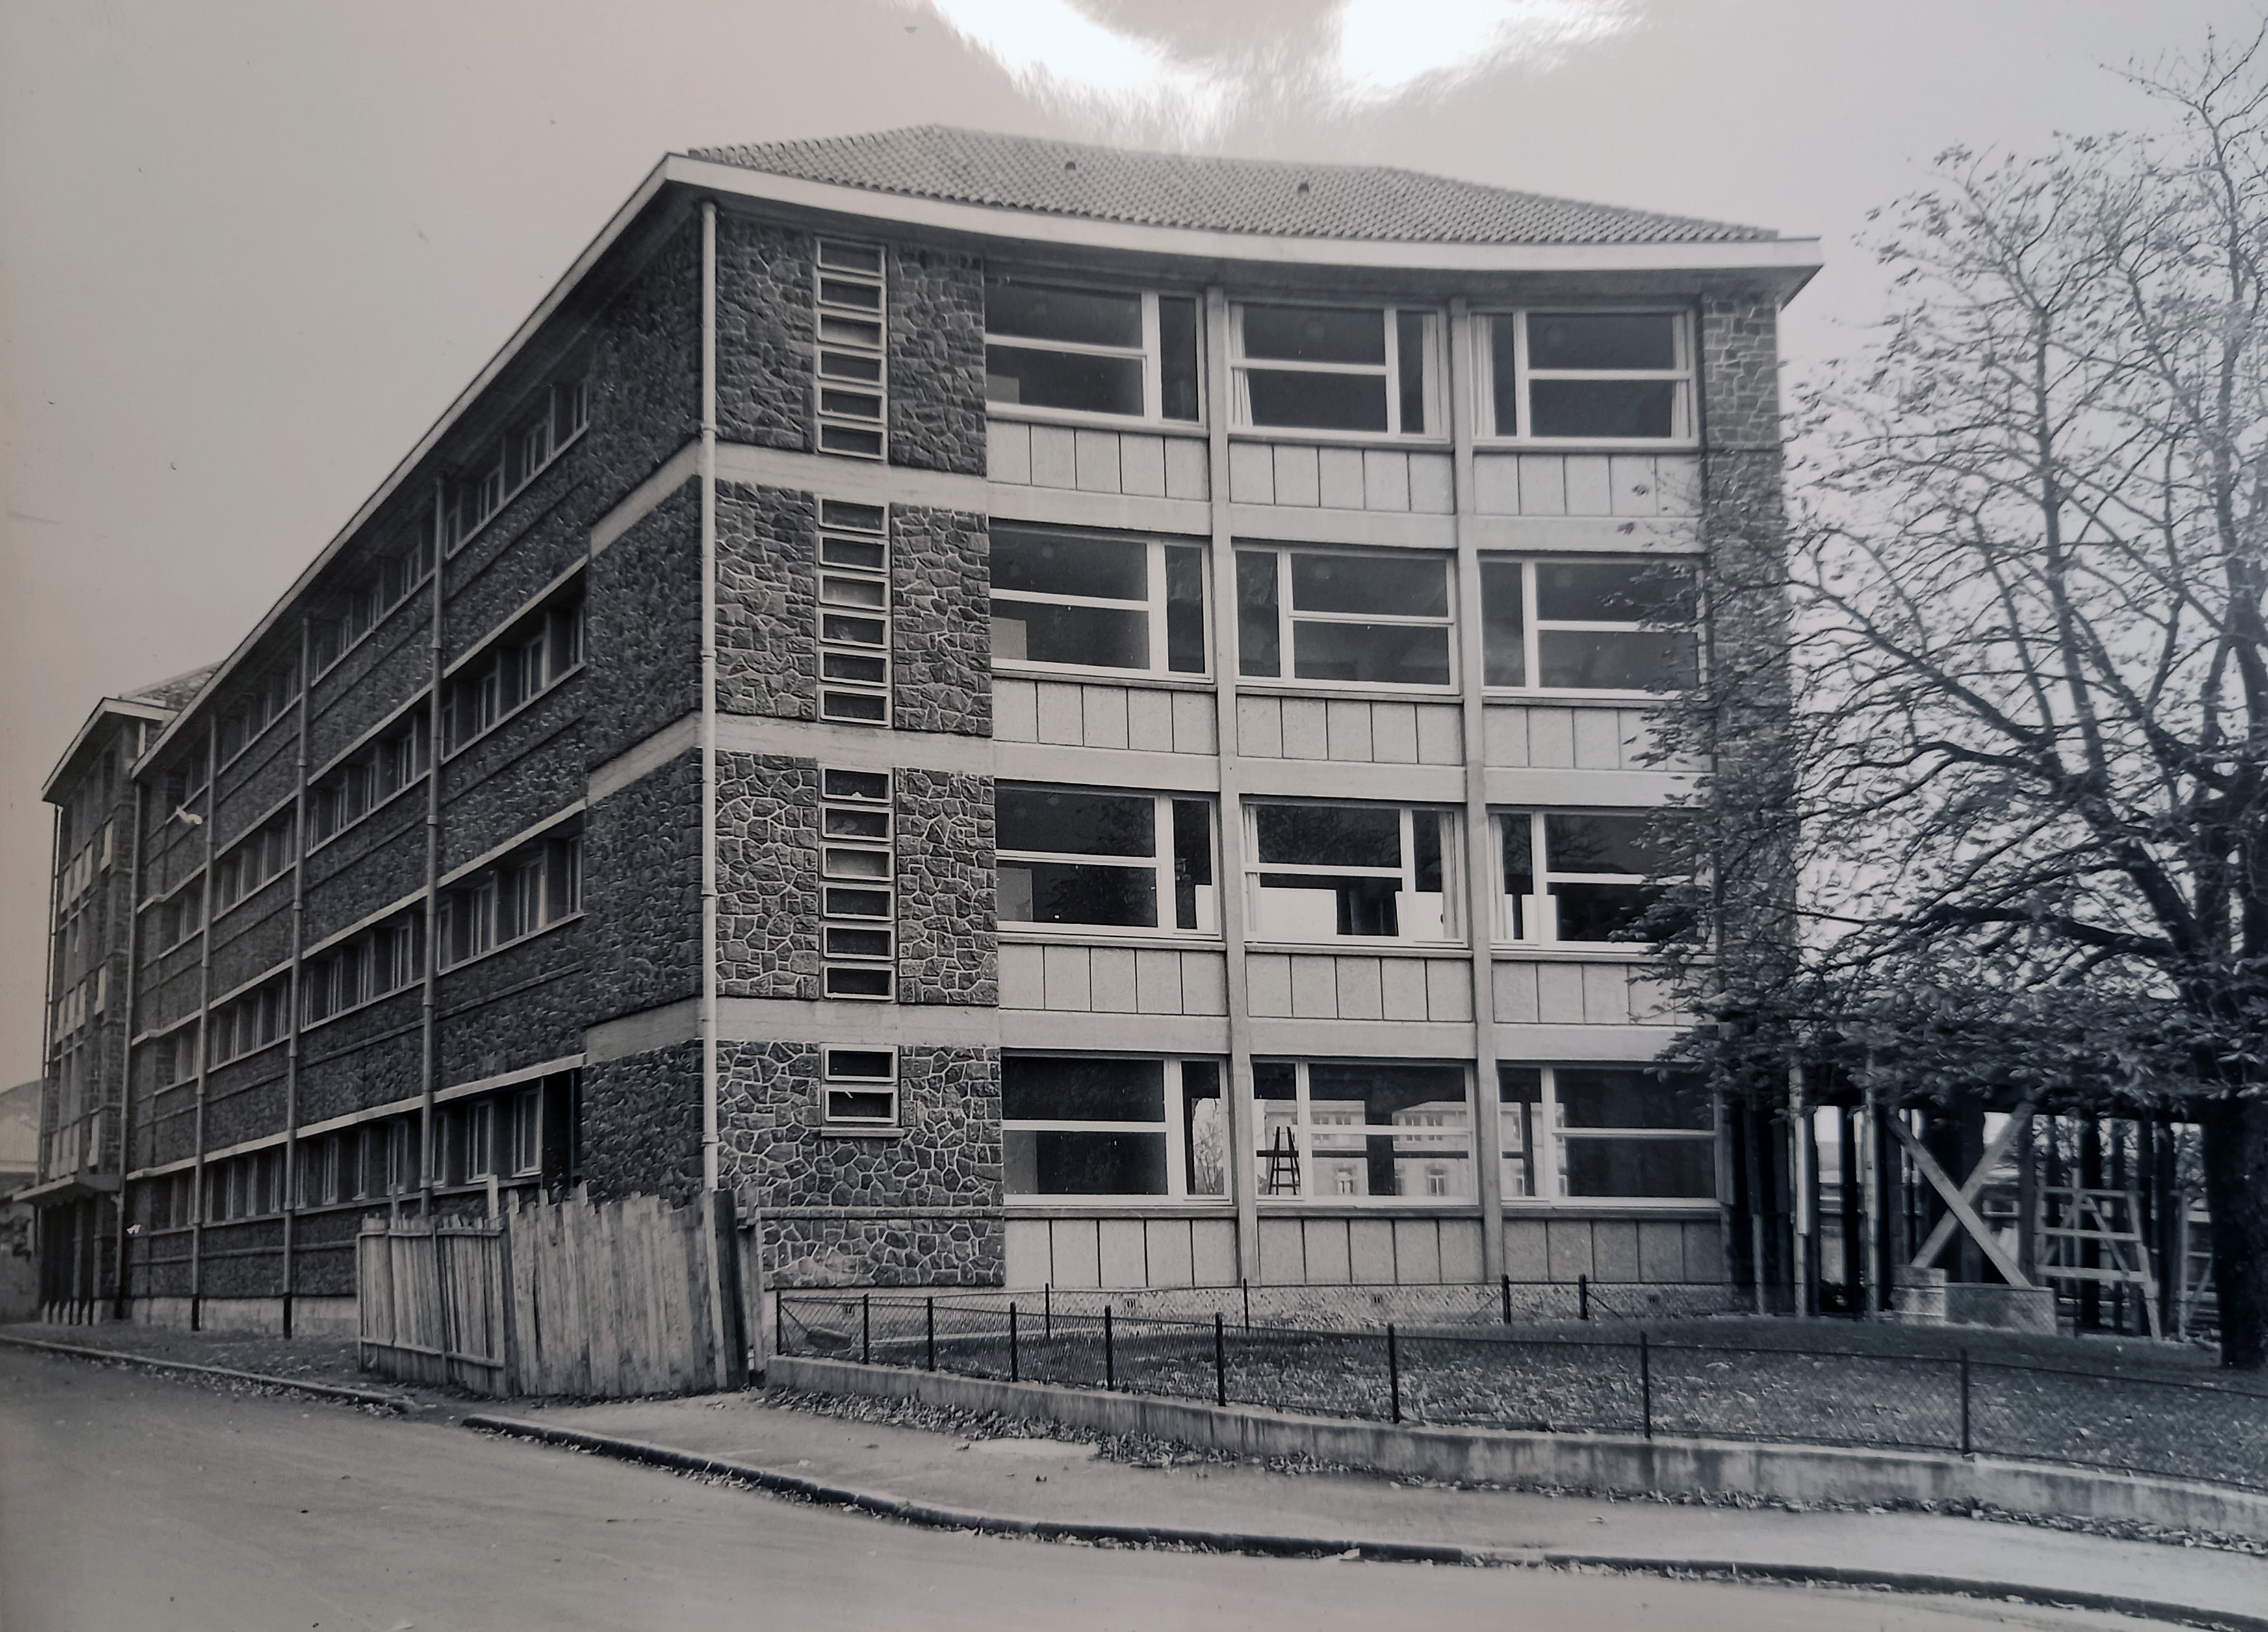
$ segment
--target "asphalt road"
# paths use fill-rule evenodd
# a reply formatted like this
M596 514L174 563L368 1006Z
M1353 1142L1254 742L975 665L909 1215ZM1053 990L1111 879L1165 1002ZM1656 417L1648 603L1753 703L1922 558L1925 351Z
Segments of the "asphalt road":
M1233 1628L1238 1632L1471 1627L1667 1632L1923 1632L1993 1627L2138 1627L2141 1622L1977 1601L1550 1572L1101 1549L930 1531L677 1477L661 1472L328 1404L229 1394L183 1381L0 1348L0 1628L11 1632L505 1629L964 1628L986 1632Z

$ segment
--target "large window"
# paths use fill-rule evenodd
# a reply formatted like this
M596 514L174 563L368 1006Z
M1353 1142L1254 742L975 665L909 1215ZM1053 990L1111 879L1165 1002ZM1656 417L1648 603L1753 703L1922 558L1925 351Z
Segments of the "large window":
M991 537L991 631L995 665L1027 665L1116 670L1132 673L1204 674L1207 667L1203 550L1200 546L1110 535L996 526Z
M1284 804L1248 800L1245 804L1248 935L1262 941L1317 942L1351 937L1441 941L1458 934L1453 892L1445 886L1454 872L1454 825L1448 812L1434 809L1343 804Z
M380 806L424 775L431 761L431 729L429 711L421 702L373 739L348 754L317 778L308 789L309 847L320 845Z
M1219 927L1210 800L1003 783L996 790L996 834L998 855L998 911L1000 923L1140 930L1168 929L1215 934Z
M214 1009L210 1022L210 1059L217 1066L282 1040L289 1027L290 989L289 977L278 977L252 992Z
M1716 1196L1714 1111L1709 1095L1696 1076L1660 1068L1627 1065L1501 1066L1498 1070L1504 1190L1506 1198L1710 1201Z
M1250 428L1417 436L1437 430L1439 314L1433 310L1247 303L1231 308L1232 370L1237 424Z
M521 618L455 673L445 686L443 698L444 753L456 752L580 666L585 656L585 614L578 584L555 599L552 603Z
M1219 1197L1226 1195L1228 1136L1221 1067L1214 1061L1008 1055L1002 1060L1005 1193L1012 1197Z
M1496 817L1500 839L1502 909L1499 935L1514 941L1586 944L1636 942L1650 912L1671 886L1660 881L1683 864L1676 815L1663 812L1513 812Z
M423 965L423 915L414 912L343 941L309 959L303 968L302 984L305 1022L312 1026L365 1003L408 987L422 976Z
M1447 559L1429 554L1363 555L1240 547L1235 560L1240 673L1245 676L1375 686L1448 687L1452 678L1452 606Z
M1473 1120L1467 1069L1460 1064L1255 1061L1256 1193L1262 1199L1472 1201L1476 1195L1473 1166Z
M1544 442L1686 442L1693 438L1692 365L1689 326L1683 314L1673 312L1591 311L1506 312L1489 319L1491 387L1483 395L1481 436Z
M287 809L275 816L220 857L214 865L216 911L224 911L285 871L293 862L294 813Z
M1193 297L1072 288L1007 278L989 278L986 286L986 395L994 406L1103 415L1156 421L1195 422L1199 416L1197 302Z
M462 474L449 485L443 524L452 553L497 512L579 436L589 422L590 398L587 380L578 373L536 391L523 406L497 440L481 448Z
M434 559L432 524L428 519L413 526L394 549L368 561L358 576L332 599L328 610L313 616L310 629L313 665L318 675L332 665L431 576Z
M1689 687L1696 680L1697 594L1691 565L1678 560L1528 561L1484 555L1481 567L1485 685L1493 687L1660 693Z
M580 834L562 834L520 847L500 861L454 883L441 893L441 946L444 964L459 964L537 933L581 912L583 849Z

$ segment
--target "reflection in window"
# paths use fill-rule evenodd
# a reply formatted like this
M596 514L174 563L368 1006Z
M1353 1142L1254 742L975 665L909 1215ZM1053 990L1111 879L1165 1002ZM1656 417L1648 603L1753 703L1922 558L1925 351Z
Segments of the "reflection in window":
M1358 1062L1256 1061L1253 1066L1256 1099L1254 1166L1258 1195L1263 1198L1404 1198L1432 1201L1470 1200L1474 1196L1472 1117L1466 1070L1462 1066L1373 1062Z
M1676 815L1663 812L1521 812L1498 815L1504 932L1512 940L1570 943L1639 943L1641 927L1667 934L1673 926L1646 922L1670 886L1660 881L1684 867L1683 843Z
M1364 555L1239 548L1236 562L1241 673L1255 677L1281 677L1285 647L1291 649L1291 679L1373 685L1448 686L1451 677L1451 624L1447 561L1430 555Z
M1538 440L1660 441L1688 439L1692 436L1691 368L1686 321L1679 312L1594 312L1505 313L1489 320L1491 386L1483 406L1488 419L1481 435Z
M1456 932L1445 881L1445 848L1453 827L1446 812L1436 810L1335 804L1278 804L1247 801L1250 935L1260 940L1311 942L1351 937L1444 940Z
M992 404L1186 423L1198 419L1197 305L1193 297L1088 290L991 277L986 283L986 396Z
M991 555L991 633L994 661L1146 673L1203 673L1206 667L1203 549L1197 546L1053 530L1042 531L1002 526L993 531Z
M1484 556L1481 570L1485 684L1494 687L1661 693L1690 687L1697 678L1697 592L1691 566L1683 561L1526 561Z
M1232 365L1237 423L1245 426L1414 436L1428 432L1435 391L1438 313L1421 310L1244 304L1231 308Z
M1532 1070L1541 1115L1554 1129L1556 1195L1565 1198L1712 1200L1716 1196L1714 1111L1708 1092L1696 1075L1656 1067L1561 1065Z
M998 854L998 912L1002 924L1062 924L1129 930L1167 928L1212 934L1218 927L1210 801L1148 794L1050 788L1002 783L996 791L996 840Z
M1220 1066L1213 1061L1039 1056L1011 1054L1002 1060L1005 1191L1009 1196L1220 1196L1226 1195L1227 1130Z

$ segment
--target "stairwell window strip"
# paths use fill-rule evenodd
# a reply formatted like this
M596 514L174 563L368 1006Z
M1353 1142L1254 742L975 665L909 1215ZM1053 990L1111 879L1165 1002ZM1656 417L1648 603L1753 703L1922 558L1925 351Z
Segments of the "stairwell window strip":
M1241 303L1230 306L1231 375L1235 426L1256 430L1293 430L1325 437L1440 437L1440 313L1434 309Z
M1477 1195L1474 1170L1474 1118L1468 1067L1450 1063L1255 1060L1254 1171L1257 1198L1265 1202L1320 1201L1348 1206L1379 1201L1425 1203L1470 1203Z
M1484 555L1481 573L1484 685L1492 689L1569 690L1652 695L1690 687L1697 678L1699 594L1693 566L1683 559L1527 560Z
M1453 609L1447 558L1418 553L1360 554L1238 546L1235 557L1239 667L1242 676L1324 686L1406 687L1445 692L1452 688Z
M1215 1060L1011 1055L1002 1059L1003 1189L1010 1202L1142 1197L1176 1200L1226 1199L1229 1145L1221 1064Z
M1485 317L1490 379L1478 393L1476 436L1484 440L1550 445L1604 443L1687 447L1695 440L1692 341L1689 314L1683 311L1595 310L1503 312Z
M865 1128L890 1128L898 1125L898 1056L895 1048L823 1048L822 1052L821 1090L823 1118L827 1124Z
M1211 800L1200 798L1003 783L995 788L998 918L1003 928L1076 928L1083 937L1097 932L1219 934Z
M1706 1087L1696 1074L1644 1065L1498 1065L1503 1194L1508 1201L1692 1203L1716 1200L1715 1111Z
M887 454L887 290L880 248L824 238L818 241L814 269L817 339L816 388L820 452L881 460Z
M1204 547L1146 537L997 525L991 533L991 641L994 666L1002 672L1102 669L1132 673L1201 676L1208 671Z
M988 410L1027 418L1196 424L1201 415L1197 303L1193 296L1078 287L998 276L986 280L986 395Z
M825 768L821 771L822 996L887 1002L895 991L895 915L892 783L890 773Z
M1418 807L1248 799L1244 805L1248 933L1254 941L1313 945L1348 940L1454 941L1460 937L1455 892L1446 886L1457 871L1456 824L1450 812Z
M891 602L887 507L828 499L821 502L819 577L820 712L823 720L887 726L890 718Z

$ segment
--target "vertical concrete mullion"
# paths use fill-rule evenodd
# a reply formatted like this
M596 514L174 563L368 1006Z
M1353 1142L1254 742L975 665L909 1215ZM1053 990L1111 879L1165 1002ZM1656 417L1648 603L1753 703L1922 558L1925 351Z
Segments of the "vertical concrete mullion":
M210 968L214 917L213 867L217 820L217 722L207 726L207 773L205 780L201 896L199 1020L197 1033L197 1072L194 1113L191 1215L190 1293L193 1311L202 1292L202 1238L206 1211L205 1161L205 1119L210 1068Z
M1236 1210L1240 1275L1248 1281L1259 1279L1257 1219L1253 1152L1256 1148L1250 1020L1246 975L1244 871L1236 709L1235 577L1229 499L1228 309L1224 290L1215 285L1205 290L1205 349L1212 597L1211 656L1215 676L1219 793L1219 899L1229 1040L1229 1145L1227 1180Z
M1486 793L1484 658L1478 549L1471 518L1476 508L1472 421L1475 369L1472 320L1463 298L1451 302L1447 389L1454 472L1457 621L1464 769L1464 821L1463 868L1471 974L1474 1039L1475 1167L1483 1226L1483 1273L1491 1282L1505 1273L1501 1173L1501 1112L1496 1079L1493 1003L1492 908L1487 849L1490 831Z

